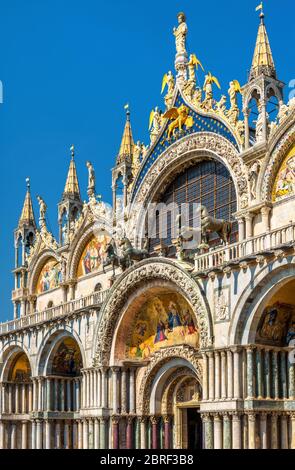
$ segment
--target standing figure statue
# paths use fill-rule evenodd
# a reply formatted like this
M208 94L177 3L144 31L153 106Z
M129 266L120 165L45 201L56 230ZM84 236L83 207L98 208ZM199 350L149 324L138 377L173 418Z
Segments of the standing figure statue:
M173 29L173 33L175 37L176 45L176 50L177 54L186 54L186 38L188 30L186 22L186 17L184 13L180 12L177 17L178 19L178 27Z
M157 106L154 111L153 109L150 114L149 127L151 142L152 145L156 140L160 132L162 124L162 113L159 109Z
M230 120L232 124L236 125L237 122L239 117L239 109L237 99L237 94L241 92L241 88L239 82L236 80L234 80L230 82L230 86L228 92L230 100L230 109L228 113L229 120Z
M196 70L197 72L198 68L199 65L204 72L204 69L201 63L195 54L191 54L190 57L190 59L187 65L188 65L189 73L189 80L196 82Z
M203 89L205 93L205 98L202 104L202 107L207 110L211 110L213 106L213 84L217 84L216 85L219 89L221 88L218 79L209 72L208 73L205 77L205 81L204 84Z
M92 166L91 162L87 161L86 165L88 169L88 195L90 196L94 196L95 194L95 186L96 182L95 175L95 171L93 165Z
M42 196L37 196L38 204L39 202L40 212L40 221L43 221L45 223L46 216L47 206L45 202L41 197Z
M138 141L134 147L134 149L132 161L132 174L133 178L135 178L141 165L141 161L140 158L142 150L142 145L140 141Z
M167 85L167 93L164 98L165 104L167 108L171 107L172 104L175 87L175 80L173 75L171 71L168 72L168 73L163 76L161 93L162 95Z

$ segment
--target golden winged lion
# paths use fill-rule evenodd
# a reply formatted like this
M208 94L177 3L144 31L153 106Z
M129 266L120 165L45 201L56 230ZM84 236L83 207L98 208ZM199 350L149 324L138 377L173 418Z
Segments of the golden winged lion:
M176 107L170 109L164 114L163 118L166 118L172 121L168 128L168 139L170 139L172 134L173 136L175 131L178 128L181 132L185 125L187 129L191 128L193 126L194 122L193 118L189 115L189 108L183 104L178 108L174 108Z

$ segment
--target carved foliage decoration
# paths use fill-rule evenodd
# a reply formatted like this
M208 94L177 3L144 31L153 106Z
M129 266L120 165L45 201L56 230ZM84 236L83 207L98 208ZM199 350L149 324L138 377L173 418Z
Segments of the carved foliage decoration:
M123 308L131 293L135 291L142 284L154 279L164 280L172 282L182 291L184 296L189 302L197 317L198 327L200 338L200 346L205 347L211 344L211 320L201 297L201 293L197 284L190 275L178 267L173 261L150 259L149 261L144 261L138 264L123 274L113 286L101 312L101 317L96 336L96 342L95 365L108 365L114 333L118 319Z
M180 161L186 153L194 151L210 151L214 153L227 163L235 177L241 209L247 207L248 203L248 185L246 177L246 170L234 146L228 140L221 136L211 133L202 133L198 135L187 136L169 147L156 161L150 169L144 179L140 189L137 194L134 202L139 204L146 202L162 174L166 170L173 165L178 165Z
M202 383L202 369L201 360L199 359L197 350L190 346L184 345L186 346L177 346L157 351L152 358L146 369L141 382L138 397L138 406L139 414L148 415L150 406L149 399L154 378L163 365L175 358L182 358L187 360L194 368L197 379L199 383Z

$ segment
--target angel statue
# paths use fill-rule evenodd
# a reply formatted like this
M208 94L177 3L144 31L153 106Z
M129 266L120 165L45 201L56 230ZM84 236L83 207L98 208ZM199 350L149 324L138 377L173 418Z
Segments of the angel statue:
M157 106L155 109L151 111L150 115L149 124L149 128L151 140L152 145L154 143L158 136L162 125L162 113Z
M202 104L202 107L207 110L211 110L213 106L213 92L212 85L215 84L220 89L222 88L221 87L217 78L210 73L212 72L207 72L209 73L205 76L205 80L204 84L203 89L205 93L205 98Z
M226 114L227 109L226 108L226 103L227 99L225 95L222 95L220 100L216 103L216 111L220 114L225 116Z
M175 86L175 80L173 75L171 71L168 72L168 73L164 75L162 82L162 86L161 93L162 95L166 87L168 88L167 93L164 99L166 107L169 108L172 104Z
M86 165L88 169L88 195L89 197L93 197L95 194L95 182L96 184L95 172L94 168L90 161L88 161L87 160Z
M237 123L239 116L239 109L237 101L237 94L241 92L241 88L239 82L236 80L234 80L230 82L230 87L228 91L229 96L230 100L230 109L228 115L229 119L234 125Z
M142 149L142 145L140 141L139 141L135 144L134 149L132 161L132 176L135 178L137 174L141 164L141 158L140 160Z
M42 196L37 196L38 204L39 202L40 212L40 221L41 221L45 222L46 216L47 206L45 202L41 197Z
M193 117L189 116L189 108L186 106L182 104L178 109L174 107L167 111L166 112L163 117L173 121L172 122L168 128L168 137L167 135L168 140L170 139L172 135L174 135L175 130L178 128L181 133L184 125L188 129L192 127L194 123Z
M175 37L176 45L176 50L177 54L186 54L186 38L188 30L186 22L186 17L184 13L180 12L177 16L178 22L178 27L173 29L173 33Z
M189 75L189 80L196 82L196 71L197 71L199 66L200 66L204 73L204 69L201 63L195 54L191 54L190 57L190 59L188 63Z

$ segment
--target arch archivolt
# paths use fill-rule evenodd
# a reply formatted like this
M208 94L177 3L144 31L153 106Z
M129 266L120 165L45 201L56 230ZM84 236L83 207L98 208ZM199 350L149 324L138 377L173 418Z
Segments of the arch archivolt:
M198 351L193 347L186 345L181 345L163 349L158 351L154 354L144 372L139 385L138 403L139 415L147 415L156 411L153 408L153 399L159 382L163 377L166 374L173 370L173 378L178 372L182 368L183 374L179 372L182 376L186 372L187 375L196 377L197 381L202 385L202 360Z
M247 170L240 158L238 150L225 138L219 135L207 132L187 136L178 141L173 144L159 156L146 175L139 190L136 194L130 209L130 215L134 212L135 207L147 206L149 202L153 201L159 190L168 185L179 171L185 167L194 164L204 158L216 159L226 166L232 176L236 189L239 210L248 206L248 193ZM137 208L136 213L140 213Z
M80 350L82 358L83 367L86 367L86 357L84 349L80 338L78 334L67 325L64 329L56 328L51 329L44 337L39 347L38 352L36 359L36 375L48 375L49 368L55 352L62 341L68 338L72 338L77 344Z
M161 402L161 413L163 416L168 415L173 415L173 399L176 389L188 378L196 378L196 374L190 369L186 367L179 368L171 374L169 378L165 384L165 388Z
M249 282L241 295L237 305L233 313L231 324L229 330L229 337L228 344L249 344L254 343L259 321L267 303L276 292L280 290L283 285L288 283L291 279L295 279L295 260L293 256L292 261L285 259L281 261L276 261L270 273L268 265L259 271L253 280Z
M58 262L61 262L61 258L52 250L44 250L43 253L39 255L37 260L35 264L34 264L30 267L29 290L30 294L34 294L35 292L37 283L41 272L46 263L49 259L54 259Z
M67 263L68 267L67 272L68 270L68 275L69 279L75 279L77 272L79 263L84 250L86 245L91 239L95 235L104 231L106 234L110 232L109 228L105 227L105 222L104 225L100 219L95 222L93 222L83 229L83 231L80 231L78 237L76 237L76 242L72 248L70 253L71 253Z
M278 128L279 136L276 132L275 135L276 139L271 146L269 153L266 156L265 162L261 171L262 177L261 175L262 184L260 185L261 189L261 200L266 201L271 200L273 186L275 181L276 176L285 158L288 153L292 148L295 143L295 124L290 126L290 120L288 119L284 124L282 129Z
M3 382L7 381L14 360L17 355L21 353L25 354L29 362L32 375L33 373L33 367L32 358L27 349L22 342L17 340L12 343L7 343L3 348L1 352L1 358L2 366L0 374L0 381Z
M96 365L109 365L111 358L111 354L114 343L114 339L120 321L123 317L122 312L127 311L126 307L131 297L143 287L147 288L149 282L158 281L162 281L169 282L175 289L190 305L197 321L200 337L200 343L202 348L212 344L213 332L211 315L200 288L195 280L175 262L167 259L150 258L148 261L143 261L137 264L121 275L111 288L109 295L101 309L95 337L93 353L94 361Z

